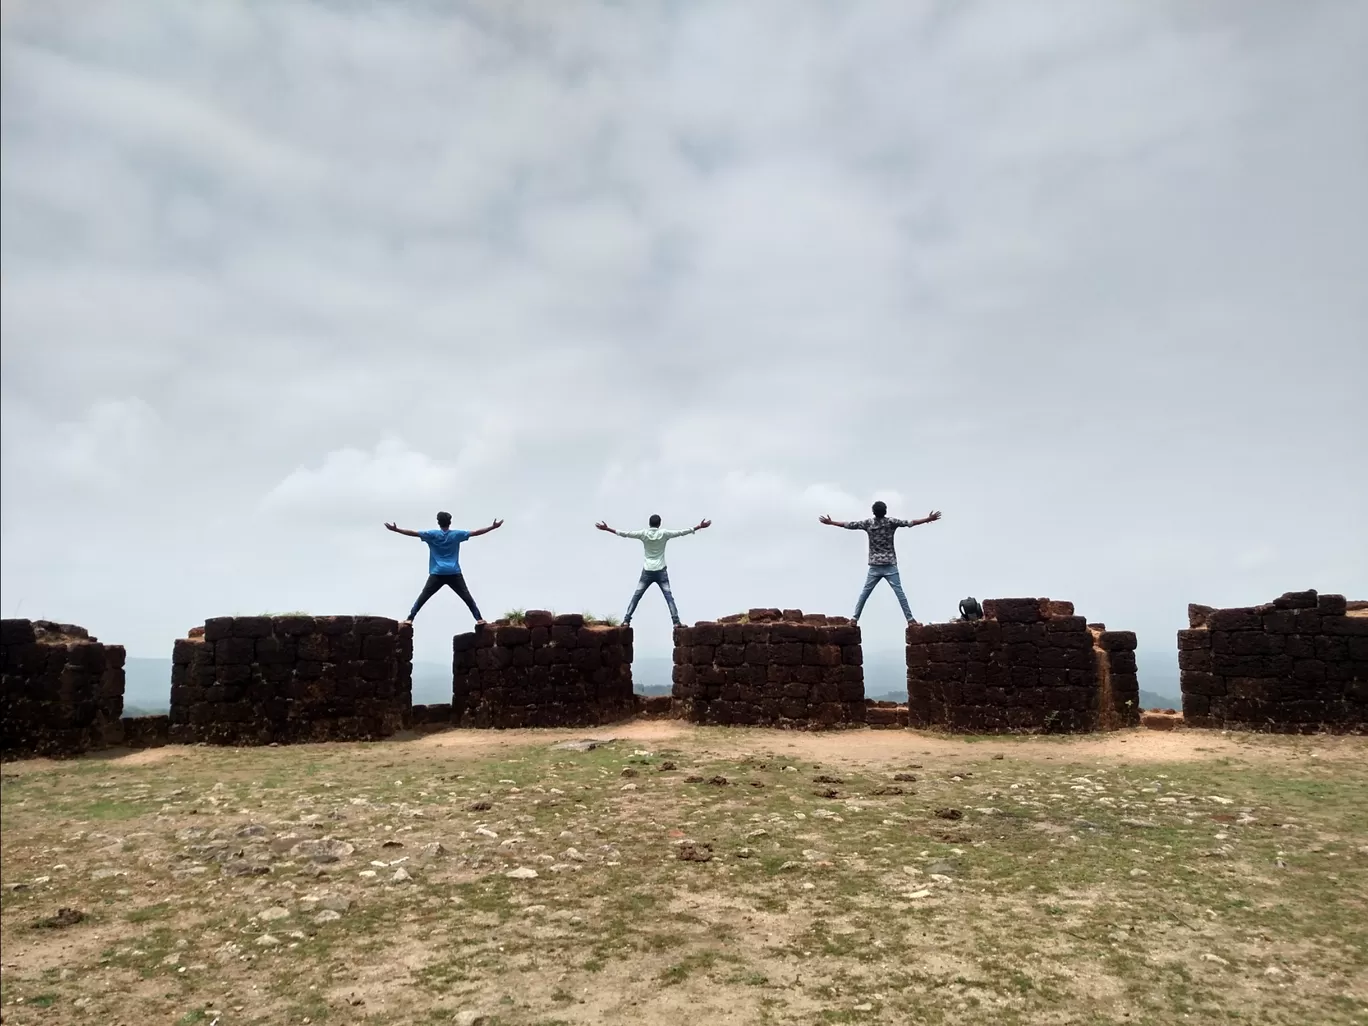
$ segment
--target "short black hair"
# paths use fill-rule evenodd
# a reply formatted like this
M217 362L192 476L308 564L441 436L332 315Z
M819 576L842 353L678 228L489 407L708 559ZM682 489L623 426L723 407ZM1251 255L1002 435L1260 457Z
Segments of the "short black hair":
M879 501L875 501L872 506L872 511L875 517L885 517L887 510L886 504L881 500Z
M662 521L660 515L656 514L652 514L649 519L649 526L653 528L658 528L661 524Z
M452 517L449 512L439 511L436 516L437 523L444 528L448 526L452 521Z

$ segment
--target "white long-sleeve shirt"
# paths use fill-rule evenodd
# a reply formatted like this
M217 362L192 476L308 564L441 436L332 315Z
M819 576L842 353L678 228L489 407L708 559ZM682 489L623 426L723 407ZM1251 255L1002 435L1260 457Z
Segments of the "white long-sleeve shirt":
M645 555L644 570L655 571L666 569L665 554L666 544L670 539L695 533L696 527L677 530L669 530L662 528L650 528L634 531L614 531L618 536L642 541Z

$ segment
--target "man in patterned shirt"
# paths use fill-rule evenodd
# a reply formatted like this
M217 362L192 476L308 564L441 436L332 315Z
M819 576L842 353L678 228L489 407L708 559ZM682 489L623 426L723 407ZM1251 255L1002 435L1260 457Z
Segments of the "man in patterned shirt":
M901 585L894 545L894 532L901 527L913 527L939 520L943 514L934 510L925 518L910 521L887 517L885 502L877 501L872 506L873 518L848 522L835 521L828 515L823 515L818 519L822 524L853 530L867 531L869 548L867 577L853 614L853 621L858 621L867 600L880 579L886 579L897 597L908 623L916 623Z

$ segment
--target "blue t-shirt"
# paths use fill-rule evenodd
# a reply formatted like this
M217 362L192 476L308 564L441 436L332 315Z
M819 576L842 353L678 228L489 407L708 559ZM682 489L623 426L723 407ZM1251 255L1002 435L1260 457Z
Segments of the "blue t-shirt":
M453 575L461 573L459 562L459 546L470 537L470 532L463 530L450 530L430 529L419 532L419 536L430 548L429 571L430 575Z

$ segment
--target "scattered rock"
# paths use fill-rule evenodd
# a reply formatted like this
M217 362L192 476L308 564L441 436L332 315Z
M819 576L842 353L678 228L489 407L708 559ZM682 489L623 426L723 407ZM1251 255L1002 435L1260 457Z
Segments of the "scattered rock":
M236 836L240 838L258 837L265 836L268 832L266 827L258 824L253 824L244 827L237 831Z
M390 849L403 848L404 846L403 842L396 840L390 839L385 841L381 844L381 848L386 849Z
M874 796L897 796L906 794L904 788L896 786L880 786L871 790L870 794Z
M537 878L539 873L534 869L523 867L519 867L504 874L506 878L518 880L525 880Z
M894 773L893 778L894 781L905 782L915 782L917 778L916 774L905 772Z
M760 781L749 781L748 783L750 787L757 788L764 788L765 784Z
M928 889L919 889L919 890L905 894L904 896L910 899L919 899L931 896L932 891Z
M950 807L945 807L934 810L935 817L947 820L956 821L963 818L963 812L958 809Z
M54 915L36 920L33 924L33 928L46 929L59 929L75 925L87 919L87 914L81 910L64 907L60 907Z
M335 911L340 913L348 911L352 904L351 899L341 895L324 895L318 899L318 906L326 910Z
M1157 821L1126 817L1118 819L1120 824L1136 828L1158 828L1160 825Z
M229 877L245 877L266 875L271 872L270 866L258 863L249 862L241 859L237 859L222 864L221 875Z
M488 801L484 800L480 800L471 803L466 806L466 811L487 811L492 808L492 804Z
M676 858L681 861L702 862L710 862L714 857L711 843L698 843L690 841L685 841L676 848Z
M256 918L261 921L273 921L288 918L290 914L289 910L280 906L273 906L263 910L257 914Z
M354 853L354 846L347 842L330 838L300 840L288 849L289 856L300 858L306 858L316 863L333 863Z
M634 778L639 776L640 774L638 770L629 766L624 768L621 772L620 776L624 778Z
M93 871L90 878L96 881L128 876L127 871L115 869L101 869Z
M927 868L928 874L944 876L949 877L954 875L956 871L954 864L946 860L938 860L931 863Z
M659 768L659 772L665 772L677 770L676 764L671 761L666 761L661 764Z
M256 946L263 947L272 947L279 946L280 940L274 936L267 933L259 935L254 942Z
M443 857L450 853L444 845L439 842L431 842L422 846L421 853L424 857L432 858Z
M455 1026L484 1026L488 1021L487 1017L481 1013L469 1010L464 1010L456 1013L452 1020Z
M705 779L701 776L695 775L690 775L685 778L685 783L703 783Z
M708 779L708 783L715 786L726 786L730 783L726 777L718 775L719 776L714 776Z
M551 746L552 750L587 752L611 743L616 739L610 737L603 739L585 739L560 742Z
M323 909L314 916L312 921L317 925L321 925L339 920L343 917L340 912L330 909Z
M828 788L819 790L813 792L815 796L827 799L834 799L839 798L840 792L834 788Z
M499 835L494 831L482 825L476 828L474 832L476 835L496 840Z
M746 859L752 858L755 854L754 849L747 847L743 847L736 852L736 856L739 858Z
M824 774L813 777L813 782L823 784L843 784L845 780L829 775Z
M391 878L391 883L403 883L411 881L413 877L402 867L395 871Z
M1221 966L1228 966L1230 963L1225 959L1212 953L1203 953L1200 957L1202 961L1209 962Z

